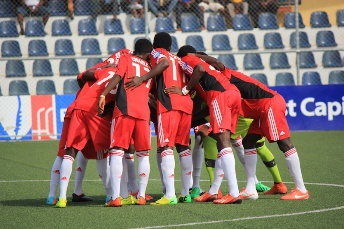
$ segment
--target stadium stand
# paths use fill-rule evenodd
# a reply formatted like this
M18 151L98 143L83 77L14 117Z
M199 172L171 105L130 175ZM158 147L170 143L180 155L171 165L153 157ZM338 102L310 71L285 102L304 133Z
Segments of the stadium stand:
M42 79L37 81L36 90L36 94L39 95L43 95L56 94L56 90L54 81L52 80L46 80Z
M328 16L326 12L324 11L316 11L311 14L310 23L312 28L320 28L331 27L331 24L329 22Z
M101 53L99 42L96 38L86 38L82 40L81 49L82 56L83 55L100 55Z
M233 54L220 54L218 57L218 58L225 66L234 70L238 70L238 67L237 67L235 59Z
M314 71L309 71L311 72L304 72L302 76L302 85L321 85L322 83L320 78L320 74L318 72Z
M300 33L299 31L299 47L302 48L310 48L311 46L311 44L309 42L308 36L306 32L301 31ZM296 48L297 47L296 32L293 32L290 36L290 45L292 48Z
M247 70L264 69L264 66L263 66L260 54L256 53L248 53L244 55L244 69Z
M26 77L27 74L26 73L23 61L21 60L8 60L6 63L6 77Z
M281 53L272 53L270 56L270 68L273 69L288 69L292 67L289 64L288 58L285 52Z
M334 33L332 31L328 30L321 30L323 31L318 31L316 37L316 43L318 47L333 47L338 45L335 40Z
M186 45L190 45L194 47L197 51L202 51L202 52L206 51L206 48L205 48L202 36L198 35L189 35L186 39Z
M29 56L47 56L49 55L47 50L47 46L45 40L38 39L34 39L29 41L28 50Z
M2 42L1 47L1 53L2 57L17 57L22 56L22 55L19 43L17 40L6 40Z
M181 28L182 32L200 32L201 30L200 26L200 22L196 15L195 15L191 13L183 13L181 16Z
M121 20L106 19L104 23L104 34L124 34L124 32Z
M324 51L322 58L322 61L323 67L327 68L338 67L344 67L344 65L340 55L340 52L336 50L333 50L329 51Z
M49 1L49 5L50 15L53 16L65 16L67 11L67 1L55 0L51 0Z
M239 50L245 50L258 49L258 48L255 37L253 33L243 33L239 35L238 40L238 46Z
M336 20L338 27L343 27L344 25L344 10L337 10L336 15Z
M0 37L18 37L19 35L18 30L16 25L16 21L11 20L7 20L5 21L1 21L0 24Z
M63 88L63 94L76 94L80 88L76 79L67 79L64 81Z
M86 69L88 69L101 62L102 62L104 61L100 58L88 58L86 62Z
M317 64L316 64L313 52L309 51L307 52L301 52L299 53L300 63L300 68L316 68L317 66Z
M86 35L98 35L98 32L96 27L95 20L91 18L87 18L89 19L83 19L78 22L78 30L79 36Z
M25 25L25 35L29 37L35 37L46 36L46 34L44 30L44 26L42 21L37 19L31 19L27 21Z
M212 49L215 51L221 51L228 50L232 50L232 48L230 44L229 38L227 34L216 34L212 36Z
M267 76L263 73L254 73L250 75L251 77L268 86Z
M145 22L144 18L131 18L130 21L130 28L131 34L141 34L145 33Z
M112 54L122 49L126 48L126 45L124 39L120 37L112 37L114 38L109 38L107 47L108 53L108 54Z
M91 0L75 0L74 3L74 14L77 15L90 15L91 13Z
M253 30L253 28L251 20L249 16L250 15L244 14L236 14L233 19L233 29L237 31L246 30Z
M291 86L295 85L294 77L293 77L292 73L286 72L282 72L284 73L277 73L276 78L275 85L278 86Z
M224 17L220 14L210 14L208 18L207 19L207 30L210 31L226 31L227 29Z
M79 74L79 71L77 61L74 59L62 59L60 62L59 66L59 70L60 76L75 76Z
M172 18L168 17L158 17L156 20L155 31L158 32L175 33L176 31L174 27L173 21Z
M11 96L28 95L30 94L29 91L27 82L24 80L12 80L9 85L9 95Z
M52 36L68 36L72 35L72 34L69 23L67 20L63 19L57 19L52 22Z
M35 59L33 63L33 75L34 77L49 76L53 76L52 68L51 63L48 59Z
M266 33L264 36L264 47L267 49L283 49L284 47L280 33L276 32L272 32L274 33Z
M75 53L72 41L69 39L59 39L55 41L55 55L58 56L64 56L75 55Z
M261 13L258 18L258 27L263 30L274 30L279 28L277 21L277 18L275 14L269 13Z
M289 12L285 14L284 21L284 27L288 29L292 29L296 28L295 12ZM305 26L303 22L302 16L299 12L298 14L298 27L301 28L305 28Z
M178 52L179 47L178 44L177 38L175 36L171 36L172 38L172 43L171 52L175 52L174 53Z
M329 75L329 84L344 84L344 71L342 70L337 70L335 71L331 71Z
M1 1L0 2L0 17L15 17L16 15L15 4L14 6L13 1L9 0L5 1L7 0L3 0Z

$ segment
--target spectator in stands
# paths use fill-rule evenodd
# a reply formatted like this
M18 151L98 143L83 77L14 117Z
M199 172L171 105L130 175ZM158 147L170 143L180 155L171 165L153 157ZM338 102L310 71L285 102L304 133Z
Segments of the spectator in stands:
M226 4L231 0L200 0L202 1L198 4L201 9L201 10L204 15L204 12L209 11L213 13L218 13L218 12L223 15L226 21L226 25L227 24L230 22L228 13L227 12L225 8Z
M249 6L249 13L251 16L252 21L253 25L255 28L258 27L258 18L260 13L264 13L266 12L270 13L277 14L277 13L279 6L277 0L245 0L248 2Z
M178 2L178 0L148 0L148 4L151 11L156 17L161 17L163 16L168 17L172 13Z
M229 4L227 6L229 13L232 19L234 18L235 14L248 14L249 4L243 0L231 0Z
M143 4L142 6L143 1L141 0L125 0L121 1L121 6L122 10L128 14L133 14L135 18L140 17L144 17L144 13Z
M92 0L92 15L91 13L92 18L96 20L98 15L101 14L112 14L113 12L113 19L116 20L117 20L117 15L119 12L119 4L117 0Z
M74 0L67 0L68 6L67 16L71 18L73 21L74 17Z
M23 23L24 17L25 16L43 16L43 25L45 26L50 16L50 14L48 10L44 5L48 1L46 0L20 0L20 4L17 8L17 15L18 21L20 28L20 35L25 35Z
M199 18L202 30L205 30L204 21L204 14L203 14L201 9L196 1L197 0L179 0L177 4L175 12L176 14L176 16L177 30L181 31L181 14L186 12L193 13Z

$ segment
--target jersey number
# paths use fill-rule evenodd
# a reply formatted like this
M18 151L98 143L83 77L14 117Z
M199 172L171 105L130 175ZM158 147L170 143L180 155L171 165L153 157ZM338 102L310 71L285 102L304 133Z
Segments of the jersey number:
M136 76L141 77L141 70L140 65L136 63L132 63L132 64L135 68L135 72L136 70L135 74ZM149 88L151 83L151 80L153 79L149 79L146 84L146 88ZM144 67L143 66L144 71L149 72L150 70L148 68Z

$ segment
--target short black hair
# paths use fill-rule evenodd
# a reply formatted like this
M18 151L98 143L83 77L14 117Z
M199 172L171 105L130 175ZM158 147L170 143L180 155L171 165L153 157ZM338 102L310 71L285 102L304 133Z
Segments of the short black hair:
M147 39L138 39L135 44L135 48L133 49L135 49L134 53L137 54L144 54L149 53L153 50L152 43Z
M169 51L172 45L172 39L170 35L168 33L164 32L159 32L154 36L153 45L154 48L163 48Z
M196 53L196 49L192 46L189 45L185 45L181 47L178 51L177 56L181 58L185 56L189 53Z
M196 54L203 55L207 56L208 55L204 52L196 52Z

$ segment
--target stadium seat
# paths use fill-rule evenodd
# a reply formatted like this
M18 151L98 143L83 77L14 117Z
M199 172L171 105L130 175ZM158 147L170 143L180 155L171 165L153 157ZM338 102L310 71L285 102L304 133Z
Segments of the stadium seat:
M176 53L177 53L179 49L178 42L175 36L171 36L172 40L172 46L170 51Z
M44 30L44 26L42 21L40 20L35 19L31 19L26 22L25 31L25 35L29 37L43 36L47 35L46 34Z
M198 52L202 51L206 51L203 40L202 36L198 35L191 35L186 38L186 45L190 45L194 47Z
M36 94L39 95L43 95L56 94L56 90L54 81L52 80L44 80L42 79L37 81L36 90Z
M273 69L287 69L292 67L289 65L288 58L285 52L281 52L283 53L272 53L270 56L270 68Z
M52 23L52 36L68 36L72 35L72 34L69 23L68 21L63 19L64 20L54 20Z
M1 47L1 53L2 57L17 57L22 56L22 55L19 43L17 40L6 40L2 42Z
M212 47L213 51L230 50L232 50L232 47L231 47L228 35L224 34L215 34L217 35L213 35L212 40Z
M260 54L253 53L249 53L244 55L244 69L246 70L263 69L264 69L260 55Z
M6 77L26 77L27 74L26 73L23 61L21 60L8 60L6 63Z
M28 85L26 81L24 80L12 80L9 84L9 95L12 96L28 95L30 94L28 89Z
M289 12L285 14L284 19L284 24L285 28L290 29L296 28L296 23L295 16L296 16L295 12ZM299 12L298 14L298 23L299 23L298 27L301 28L305 28L305 26L303 22L302 16Z
M233 54L220 54L218 57L219 60L227 67L234 70L238 70L238 67L236 66L236 62Z
M280 33L266 33L264 36L264 47L267 49L283 49L284 47Z
M224 17L220 14L210 14L208 18L207 19L207 30L210 31L227 31L226 23Z
M124 34L124 32L121 20L106 19L104 23L104 34Z
M77 15L91 15L92 0L75 0L74 3L74 14Z
M181 15L181 28L182 32L199 32L201 31L200 22L196 15L195 15L191 13L185 13Z
M133 47L135 46L136 42L140 39L147 39L145 37L141 36L140 37L136 37L134 40ZM148 40L151 41L151 40L148 36Z
M3 96L2 91L0 86L0 96Z
M59 67L59 70L60 76L76 76L80 73L78 67L77 61L74 59L61 59Z
M328 67L344 67L343 60L342 62L341 56L339 51L335 50L330 50L332 51L324 51L322 58L322 61L323 67L327 68Z
M131 34L144 34L145 32L145 19L143 18L131 18L130 21L130 30Z
M336 15L336 20L338 27L343 27L344 25L344 10L337 10Z
M88 69L94 66L99 63L103 62L104 61L100 58L88 58L86 62L86 69Z
M319 73L314 71L310 71L312 72L304 72L302 76L302 85L320 85L322 84Z
M108 52L108 54L111 54L115 53L120 50L126 48L126 45L124 39L120 37L113 37L108 40L107 48Z
M0 1L0 18L4 18L15 17L16 15L16 8L14 4L12 3L15 1Z
M69 39L59 39L55 41L55 54L56 56L60 56L75 55L73 44L71 40Z
M338 45L335 40L334 33L332 31L328 30L329 31L318 31L316 37L316 43L318 47L334 47L338 46Z
M295 84L294 78L292 74L288 72L284 72L282 73L278 73L276 76L275 86L294 86Z
M43 40L30 40L28 46L28 52L29 56L47 56L50 54L48 54L46 42Z
M267 87L268 85L267 76L263 73L255 73L251 74L251 77L266 85Z
M331 27L331 24L329 22L328 16L326 12L324 11L315 11L317 12L312 12L310 20L311 27L314 28L318 28Z
M66 94L76 94L79 90L80 88L76 79L68 79L64 81L63 88L63 93Z
M158 17L156 21L155 30L157 33L159 32L174 33L176 31L174 27L172 18L168 17Z
M7 21L1 21L0 24L0 37L18 37L19 35L16 23L17 22L13 20L9 20Z
M238 46L239 50L247 50L258 49L258 47L256 43L256 40L254 34L248 33L243 33L239 35L238 40Z
M98 35L98 32L96 28L95 20L91 18L87 19L81 19L78 23L78 34L81 35Z
M329 84L344 84L344 71L342 70L338 70L336 71L331 71L329 75Z
M300 68L316 68L317 66L317 64L315 62L314 56L312 52L300 52L299 55L300 64Z
M82 56L83 55L100 55L101 53L100 46L98 40L95 38L86 38L82 40L81 49Z
M275 14L271 13L261 13L258 18L258 27L263 30L268 30L279 29L279 27L277 23L277 18Z
M306 32L301 31L300 33L299 31L299 47L302 48L307 48L311 47L310 42L309 44L308 36ZM290 45L292 48L296 48L297 47L296 32L293 32L290 36Z
M51 64L49 60L47 59L36 59L38 60L34 60L33 65L33 75L34 77L47 76L53 76L53 74Z
M250 16L246 14L236 14L233 19L233 29L236 30L253 30L253 27L250 18Z
M53 16L65 16L67 11L67 1L55 0L50 0L49 3L49 7L50 15Z

